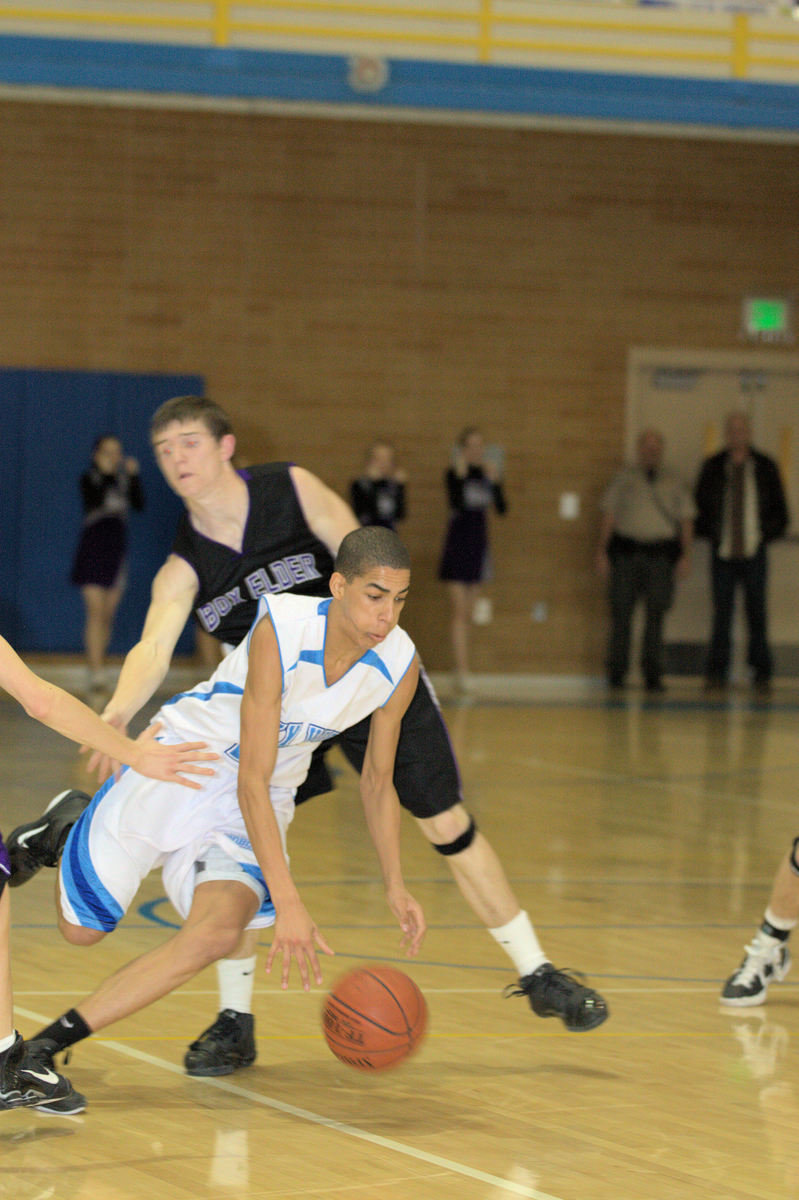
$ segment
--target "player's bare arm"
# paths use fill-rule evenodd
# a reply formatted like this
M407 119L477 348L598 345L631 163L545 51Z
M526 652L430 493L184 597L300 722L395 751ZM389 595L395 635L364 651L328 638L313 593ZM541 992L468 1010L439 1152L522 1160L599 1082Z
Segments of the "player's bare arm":
M199 583L194 570L181 558L171 555L155 575L151 590L151 599L140 640L126 656L114 693L101 715L103 720L125 733L132 718L154 693L166 676L175 646L190 614ZM102 779L119 768L119 761L110 756L94 753L87 766Z
M331 489L312 473L301 467L291 466L290 472L295 491L307 524L316 537L323 542L334 558L343 538L360 526L349 506Z
M181 558L171 555L155 575L151 590L151 599L140 640L126 655L114 693L102 713L103 720L125 733L130 720L151 697L165 678L176 644L191 612L198 585L195 571ZM112 757L95 753L89 760L88 769L102 779L118 769L120 763Z
M0 637L0 683L25 709L30 716L61 734L77 742L95 747L100 753L130 765L139 773L161 780L195 788L202 786L184 777L184 773L199 775L213 775L214 769L197 765L202 762L216 759L217 755L204 751L205 743L186 743L175 746L161 746L155 740L154 726L134 742L106 722L79 700L62 689L43 680L32 672L6 641Z
M151 590L151 598L140 639L125 658L115 691L103 714L106 719L114 718L125 726L153 694L165 678L176 644L191 613L193 602L198 590L198 580L193 568L182 558L171 554L154 578Z
M386 704L373 713L370 724L370 731L360 783L361 794L368 828L377 852L385 885L388 904L399 920L408 955L416 955L426 931L426 923L422 909L405 888L400 862L400 804L393 782L396 752L402 719L417 689L419 669L416 656L404 677Z
M277 755L282 691L282 671L277 641L270 619L264 616L251 635L247 680L242 701L238 794L239 804L252 848L266 881L276 912L273 941L265 968L269 973L278 954L282 956L281 986L287 989L292 961L296 961L304 990L309 990L311 972L318 985L322 983L321 969L317 956L317 948L328 954L334 953L324 940L302 902L290 873L269 794L269 786Z

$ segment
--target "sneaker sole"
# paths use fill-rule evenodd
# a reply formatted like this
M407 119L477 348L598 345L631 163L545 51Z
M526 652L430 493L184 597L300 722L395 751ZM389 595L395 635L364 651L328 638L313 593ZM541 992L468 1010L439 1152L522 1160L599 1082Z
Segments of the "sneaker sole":
M71 1116L84 1112L88 1106L85 1098L76 1092L73 1096L49 1102L44 1102L34 1106L37 1112L53 1115Z
M731 997L720 996L720 1004L729 1008L743 1008L756 1007L765 1003L767 996L767 988L755 996Z
M184 1063L185 1073L191 1077L217 1077L231 1074L240 1069L250 1067L255 1061L255 1056L253 1058L242 1060L234 1064L227 1064L216 1066L193 1068Z
M567 1031L580 1033L584 1032L588 1032L596 1028L605 1022L610 1015L607 1009L602 1013L596 1015L591 1022L579 1025L568 1025L564 1023Z
M73 1091L69 1095L49 1100L41 1097L23 1098L18 1101L10 1102L0 1100L0 1110L4 1111L36 1109L36 1111L56 1115L75 1115L86 1110L88 1102L85 1097L79 1093Z

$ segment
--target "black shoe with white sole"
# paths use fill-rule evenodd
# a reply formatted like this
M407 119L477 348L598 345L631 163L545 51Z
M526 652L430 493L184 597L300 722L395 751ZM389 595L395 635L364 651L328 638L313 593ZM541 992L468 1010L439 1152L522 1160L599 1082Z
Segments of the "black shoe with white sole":
M74 1090L69 1080L55 1071L52 1053L47 1049L42 1053L37 1049L45 1043L25 1043L18 1033L14 1043L0 1058L0 1109L35 1108L40 1111L64 1115L73 1115L83 1111L87 1105L86 1098Z
M25 883L43 867L56 867L65 842L71 828L91 801L91 797L81 791L69 790L61 793L52 800L45 811L38 819L19 826L13 830L7 841L11 866L10 887L18 887Z

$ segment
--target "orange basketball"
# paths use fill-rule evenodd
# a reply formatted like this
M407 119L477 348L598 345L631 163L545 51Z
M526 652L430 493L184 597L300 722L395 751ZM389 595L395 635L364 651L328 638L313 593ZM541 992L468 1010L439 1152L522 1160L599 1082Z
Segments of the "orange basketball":
M331 1050L343 1062L362 1071L379 1071L395 1065L412 1053L421 1042L427 1026L427 1006L423 995L411 978L399 970L386 966L353 969L338 980L325 999L322 1016L324 1036Z

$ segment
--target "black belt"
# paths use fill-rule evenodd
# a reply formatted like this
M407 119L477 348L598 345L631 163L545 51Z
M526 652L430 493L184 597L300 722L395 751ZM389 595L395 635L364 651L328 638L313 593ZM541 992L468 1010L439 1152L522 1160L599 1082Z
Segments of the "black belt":
M680 540L676 538L647 541L639 540L614 533L608 545L608 555L629 554L638 552L677 559L682 554L682 548Z

